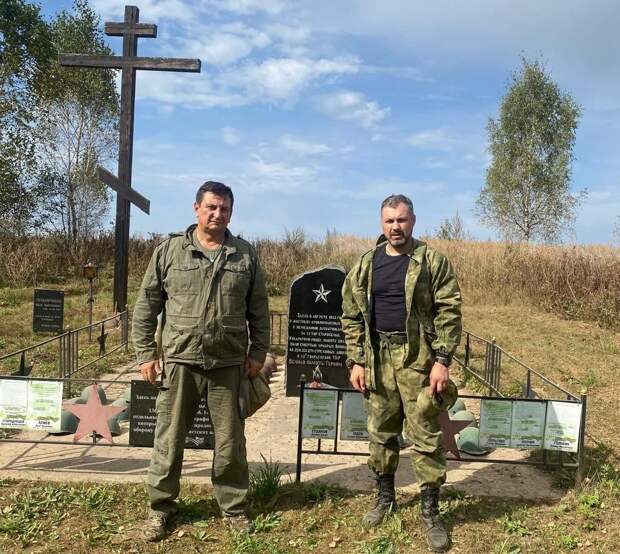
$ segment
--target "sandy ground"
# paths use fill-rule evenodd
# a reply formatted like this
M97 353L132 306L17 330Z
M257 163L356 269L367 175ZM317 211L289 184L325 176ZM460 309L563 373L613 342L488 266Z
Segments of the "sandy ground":
M18 438L44 438L44 443L35 444L0 442L0 477L39 480L80 481L143 482L152 449L127 447L128 431L126 422L122 427L123 433L114 439L116 446L94 446L86 444L71 444L63 445L45 444L45 440L68 440L64 437L54 437L40 433L24 433ZM272 398L267 405L245 423L250 470L256 469L262 462L262 457L279 462L284 472L284 480L295 480L297 433L298 399L285 397L283 362L279 359L279 371L271 378ZM502 463L469 462L449 461L448 466L448 483L469 494L509 498L520 498L538 501L554 500L561 497L562 492L552 488L549 475L537 467ZM370 491L374 484L364 456L303 454L302 459L302 481L319 480L344 486L354 490ZM196 483L208 483L211 471L212 450L186 450L183 478ZM408 451L401 452L401 459L396 479L397 487L402 491L413 493L419 489L412 471ZM367 442L340 442L337 449L362 454L367 453ZM139 377L135 367L128 366L104 378L128 380ZM506 449L499 449L492 453L492 457L506 460L522 459L524 453ZM108 384L108 398L114 398L123 387ZM304 449L316 449L317 441L304 439ZM333 448L333 441L324 441L322 449Z

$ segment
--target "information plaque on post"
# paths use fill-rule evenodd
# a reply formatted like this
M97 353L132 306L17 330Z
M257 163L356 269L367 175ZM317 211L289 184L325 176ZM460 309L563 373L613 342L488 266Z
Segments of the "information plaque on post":
M134 446L153 447L156 420L156 401L158 389L146 381L132 380L131 385L130 417L129 432L129 445ZM189 432L185 442L185 448L202 449L214 449L214 436L205 396L201 401L192 427Z
M288 336L286 362L286 396L299 396L299 382L301 374L312 376L317 365L321 373L322 380L326 385L341 388L350 388L347 371L345 366L346 350L340 319L342 312L342 296L341 292L345 277L345 270L337 266L330 266L304 273L293 281L290 294Z
M61 333L63 329L64 301L64 291L45 289L34 289L33 316L33 333L42 332Z

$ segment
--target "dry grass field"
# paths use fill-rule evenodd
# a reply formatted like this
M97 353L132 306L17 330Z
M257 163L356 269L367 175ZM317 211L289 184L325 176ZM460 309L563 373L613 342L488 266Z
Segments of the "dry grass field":
M570 473L557 472L553 475L559 487L568 487L561 502L537 503L525 499L518 501L467 495L455 488L447 491L441 507L454 530L453 552L506 554L579 551L599 553L617 552L620 545L620 440L617 401L620 396L620 254L618 249L601 247L536 246L430 240L451 258L459 274L465 298L464 319L466 329L484 337L495 337L499 345L572 392L588 392L587 477L579 488L572 489ZM252 498L256 532L248 536L234 535L216 516L216 505L209 488L185 485L180 525L171 537L156 547L131 538L131 528L145 516L145 492L142 487L101 484L67 484L0 480L0 552L220 552L224 553L345 552L375 553L425 552L416 497L401 497L402 512L379 529L368 532L361 528L360 517L372 498L316 482L296 487L263 473L255 476ZM301 232L292 232L283 241L255 240L268 276L273 310L286 310L289 280L303 271L333 262L349 268L358 254L373 244L373 240L331 235L321 242L308 241ZM26 281L7 277L5 256L0 259L0 282L14 286L0 288L0 354L35 341L31 328L33 273L38 284L64 288L67 292L66 318L72 326L86 321L86 284L67 263L63 273L45 277L45 270L31 271ZM130 302L134 300L141 273L154 241L133 248ZM97 286L96 317L106 315L110 307L111 267L107 265ZM523 375L507 363L501 386L511 389L523 383Z

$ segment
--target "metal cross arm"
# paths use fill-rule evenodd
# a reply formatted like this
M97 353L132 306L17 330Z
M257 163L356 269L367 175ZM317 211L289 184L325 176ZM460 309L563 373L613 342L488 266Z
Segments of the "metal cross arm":
M131 69L138 70L189 72L199 73L201 69L201 61L197 59L146 57L132 57L100 55L70 54L60 54L59 59L60 65L87 68Z
M115 191L119 195L135 205L145 213L150 215L150 201L132 188L125 185L114 175L103 167L98 166L97 169L98 176L100 180Z

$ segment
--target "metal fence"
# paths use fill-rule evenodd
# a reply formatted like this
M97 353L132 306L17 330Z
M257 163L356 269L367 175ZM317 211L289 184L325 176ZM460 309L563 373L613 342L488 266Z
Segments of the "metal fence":
M465 373L466 377L473 376L487 391L487 396L494 396L503 397L507 395L501 391L501 381L511 380L513 393L507 396L516 396L524 398L559 399L558 396L571 401L581 401L581 397L572 393L543 375L542 373L532 368L498 345L494 338L489 340L464 330L464 352L462 356L456 355L454 359Z
M66 379L87 368L113 353L121 349L128 353L129 323L129 311L124 311L97 322L74 329L67 328L63 333L22 349L0 356L0 374L5 374L24 377L32 375L37 364L48 363L56 357L56 375L61 379ZM89 335L93 330L97 333L97 345L95 357L87 361L80 363L90 349ZM114 346L109 343L109 338L113 337ZM9 369L16 366L18 369Z

